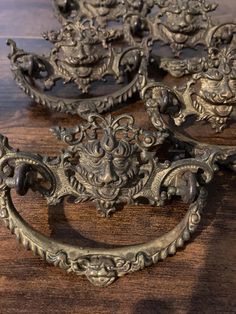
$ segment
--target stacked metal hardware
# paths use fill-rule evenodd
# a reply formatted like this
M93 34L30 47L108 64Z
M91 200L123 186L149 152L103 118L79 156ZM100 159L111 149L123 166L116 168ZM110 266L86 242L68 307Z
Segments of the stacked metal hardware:
M209 123L216 132L222 132L230 119L234 119L236 98L236 51L235 40L236 24L230 23L219 25L213 22L209 14L218 7L203 0L132 0L53 0L57 18L62 24L61 30L45 33L43 37L54 45L47 57L19 50L13 40L9 40L11 67L18 85L37 102L52 109L81 116L86 121L73 128L56 127L52 131L58 139L64 141L68 146L59 156L52 158L13 150L5 137L1 136L0 147L1 208L0 216L11 231L17 236L24 246L52 264L79 275L85 275L96 286L107 286L123 275L142 269L171 255L187 241L200 222L207 194L203 185L211 181L221 162L235 169L236 159L236 148L205 144L184 136L162 117L167 114L174 125L179 126L192 115ZM154 206L162 206L175 196L180 196L189 208L184 218L172 231L147 243L111 249L82 248L64 244L46 237L32 229L23 219L13 204L11 197L11 189L15 189L21 196L25 195L30 188L41 193L50 205L55 205L67 196L73 196L76 203L93 202L102 216L107 217L116 212L118 205L139 204L144 200ZM151 131L138 127L131 115L100 115L133 98L135 93L141 98L155 130ZM173 88L151 78L150 65L157 73L164 71L175 77L186 77L185 85ZM176 154L171 161L160 162L157 157L157 148L169 139L175 147L181 147L182 154ZM77 89L77 97L62 98L50 93L60 81ZM159 53L163 46L169 47L172 56L163 58ZM185 49L193 49L194 57L186 58L184 54ZM114 90L107 94L105 90ZM198 47L202 48L200 55Z

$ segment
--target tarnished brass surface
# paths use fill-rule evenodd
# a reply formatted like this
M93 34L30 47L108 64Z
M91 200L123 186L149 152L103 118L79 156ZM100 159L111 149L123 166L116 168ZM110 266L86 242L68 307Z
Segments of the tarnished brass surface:
M179 56L182 52L184 48L194 48L199 45L208 47L215 43L219 40L224 41L229 39L230 33L235 26L227 23L219 26L211 17L211 13L215 11L218 5L214 3L210 3L206 0L139 0L135 1L125 0L107 0L103 1L93 0L86 1L76 0L71 1L67 0L62 1L58 0L53 0L53 4L55 9L57 18L62 22L69 21L80 21L83 19L90 19L96 24L108 27L108 22L123 23L126 31L125 36L134 42L141 38L150 38L153 43L158 42L170 46L174 55Z
M155 63L156 71L163 69L175 77L180 77L191 74L192 78L185 87L174 91L184 108L175 119L177 124L182 123L188 115L196 114L200 120L207 119L218 132L225 127L233 108L235 95L234 76L234 57L236 24L232 23L216 24L208 13L215 11L217 6L206 1L193 0L149 1L76 1L55 1L54 5L59 19L63 24L61 30L44 33L44 38L52 43L53 47L48 57L40 56L18 49L14 41L9 39L8 43L11 47L10 59L15 78L19 86L32 98L38 102L52 109L79 115L83 117L92 112L102 113L132 97L134 93L140 92L149 80L149 66ZM73 98L64 98L45 92L54 89L57 81L76 86L80 92L80 96ZM156 43L169 46L174 54L171 58L165 58L158 56L158 51L155 47ZM200 56L197 49L195 58L186 59L183 53L186 48L194 48L201 47L209 51ZM94 92L101 89L93 85L99 82L101 83L102 96L95 96ZM106 84L115 86L114 92L106 94ZM219 85L221 92L220 96L214 96ZM212 95L208 90L212 90Z
M71 1L67 0L62 1L58 0L53 0L57 18L62 22L68 20L79 21L84 18L93 20L100 25L105 26L111 21L116 22L123 19L123 23L127 25L126 29L131 37L136 33L139 37L150 37L153 42L159 41L170 46L173 52L178 55L184 47L188 47L192 48L199 44L208 44L212 28L214 24L211 20L209 13L215 10L217 6L216 4L211 4L206 1L192 0L135 0L107 0L103 1L93 0L84 1L76 0Z
M213 168L217 170L217 164L225 164L235 170L236 160L236 146L218 145L200 142L191 138L177 130L168 122L163 119L163 114L168 114L171 119L175 122L175 117L179 115L179 112L189 109L187 108L188 102L180 102L175 91L170 89L162 84L154 82L149 82L146 87L142 91L142 97L144 101L147 112L150 117L152 124L157 128L168 131L170 139L174 146L181 147L181 159L188 154L194 158L200 156L208 158L210 155L214 156L214 164ZM179 158L178 155L174 158ZM185 97L184 93L182 97Z
M164 259L169 255L173 255L189 238L191 233L195 230L200 221L200 215L206 200L206 192L202 185L211 181L217 168L217 163L222 158L226 158L226 153L219 148L214 147L195 151L194 158L187 158L171 161L159 162L155 148L163 142L167 134L161 122L157 108L150 97L148 88L144 94L146 98L147 110L157 131L148 131L135 127L133 117L128 115L102 117L97 114L89 115L88 122L71 129L57 128L52 130L57 137L70 145L58 157L51 158L13 150L8 144L8 140L1 136L1 147L0 170L1 185L0 189L1 199L1 208L0 215L9 229L15 234L23 245L53 265L58 266L70 272L74 272L79 275L85 275L95 285L103 287L110 284L119 277L138 270ZM171 231L164 235L147 243L114 249L100 249L75 247L57 242L42 235L31 228L23 219L17 211L11 199L11 191L14 187L20 195L26 194L29 188L39 192L45 197L49 205L55 205L67 196L73 196L75 204L92 201L105 218L117 210L117 205L139 204L144 201L154 206L162 206L175 196L180 196L185 203L189 203L190 207L182 221ZM150 90L155 94L155 88Z
M168 115L175 125L180 126L190 115L210 123L215 132L221 132L227 125L229 118L234 118L233 114L236 101L235 35L236 23L227 23L217 26L209 15L218 7L203 0L149 0L145 1L97 0L81 1L53 0L57 17L63 24L61 30L48 32L43 37L54 45L48 57L42 56L19 49L14 41L9 39L11 68L18 84L30 97L49 108L82 116L86 121L73 128L56 127L52 131L58 139L63 141L69 146L58 156L53 158L13 150L8 144L7 138L1 136L0 147L0 217L25 247L31 250L49 263L80 275L85 275L95 285L103 287L112 283L119 277L141 269L174 254L189 238L199 224L201 212L206 201L206 192L203 186L211 181L220 164L225 164L236 170L236 147L210 145L193 140L173 129L162 115ZM66 197L73 197L74 203L92 202L103 217L109 217L124 205L145 203L160 207L177 196L190 206L183 220L171 231L151 242L112 249L82 248L64 244L43 236L26 223L14 206L11 196L11 189L23 196L31 189L42 194L50 205L55 205ZM155 131L145 130L135 125L134 117L128 115L99 115L119 104L123 104L136 93L140 94ZM172 88L162 83L151 80L149 70L152 65L157 72L163 70L175 77L186 77L186 85ZM53 89L58 81L75 86L81 92L77 98L63 98L45 92ZM158 158L158 148L167 139L177 154L163 163ZM100 82L106 88L108 79L112 80L116 91L100 96L94 96L94 83ZM156 54L155 43L168 45L172 52L172 58L164 58ZM199 47L200 44L205 54L188 59L184 58L184 49Z
M112 108L115 105L124 102L145 85L146 73L146 53L144 53L145 48L136 47L124 44L123 49L114 47L110 44L116 41L120 42L120 32L102 30L89 24L74 24L68 23L58 32L49 32L43 36L54 44L49 57L42 57L28 53L18 48L13 40L8 40L8 43L11 47L11 52L9 56L17 83L23 90L27 94L36 101L54 110L60 111L73 114L77 114L83 117L92 112L96 112L100 113ZM64 84L75 84L82 94L77 98L63 98L53 95L49 95L44 92L52 89L58 80L62 80ZM102 96L85 98L81 96L88 93L92 83L99 81L106 87L106 77L112 77L115 82L114 84L118 89L112 93ZM43 91L36 83L43 85ZM32 85L32 79L36 80Z
M6 138L1 137L0 175L1 179L1 211L0 215L10 229L19 239L25 247L32 250L50 263L80 275L85 274L92 283L99 286L106 286L113 282L116 278L143 268L166 258L169 254L173 255L178 247L182 247L184 243L195 229L200 221L200 214L206 199L205 191L198 182L200 179L207 183L213 178L215 158L218 152L212 152L206 159L206 156L173 161L159 162L152 149L161 143L164 137L164 133L146 131L135 127L133 118L127 115L111 117L102 117L98 115L90 115L87 123L74 129L58 129L54 130L57 136L68 143L69 147L58 156L54 158L50 158L14 150L9 146ZM154 206L161 206L175 195L181 197L185 203L189 203L190 207L182 221L170 232L157 239L144 244L125 247L110 250L74 247L59 243L43 236L26 224L13 205L10 192L14 187L23 196L29 188L41 193L47 200L48 204L55 205L66 196L73 196L76 203L92 201L103 215L107 216L116 210L117 204L140 204L144 199Z

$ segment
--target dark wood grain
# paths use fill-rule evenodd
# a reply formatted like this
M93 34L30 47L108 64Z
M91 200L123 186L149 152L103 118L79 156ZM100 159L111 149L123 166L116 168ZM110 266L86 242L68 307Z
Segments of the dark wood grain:
M235 264L236 254L235 246L236 242L235 232L236 228L235 212L236 196L236 174L221 170L208 188L209 192L209 200L199 230L185 249L161 263L137 273L124 277L106 289L93 287L86 279L66 274L61 270L50 266L22 248L4 226L0 225L0 314L31 313L77 313L81 314L94 313L150 314L157 313L236 313L236 268ZM7 57L8 51L5 42L8 37L13 37L21 47L40 53L47 52L49 48L47 43L40 39L40 33L49 29L58 27L49 0L0 0L0 132L8 136L12 145L23 150L50 155L57 154L63 145L50 134L49 128L55 125L74 125L80 122L79 118L51 112L33 103L18 88L12 78ZM146 241L172 228L184 215L187 206L175 202L162 208L155 208L148 206L128 206L108 220L99 217L91 204L79 205L65 204L47 208L45 201L38 195L30 193L24 198L13 196L22 216L36 228L47 235L71 243L98 247L104 245L109 246ZM230 145L236 143L236 127L234 123L223 134L216 136L203 126L187 130L192 136L205 141L223 142ZM135 116L138 125L151 128L142 103L133 101L129 106L119 109L116 113L127 112ZM218 11L219 19L223 20L232 19L236 12L235 0L226 0Z

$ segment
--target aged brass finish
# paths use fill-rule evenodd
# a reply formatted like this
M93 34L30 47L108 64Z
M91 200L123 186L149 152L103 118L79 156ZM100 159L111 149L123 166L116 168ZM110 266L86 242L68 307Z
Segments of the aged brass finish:
M135 32L140 37L147 37L151 38L152 42L160 42L169 46L175 55L179 55L184 48L193 48L199 45L209 46L213 39L226 39L225 38L226 33L219 34L218 25L215 25L211 18L210 13L215 11L218 5L204 0L133 0L106 0L102 1L96 0L75 0L71 1L67 0L52 0L58 20L62 23L66 21L80 21L84 19L89 19L104 27L108 26L108 22L118 22L122 21L126 27L126 32L133 42ZM217 38L212 34L218 33Z
M54 45L48 56L42 56L19 49L14 41L9 38L11 68L19 86L35 101L54 110L80 115L87 121L73 128L57 127L51 130L57 138L67 144L67 148L54 158L16 151L9 146L7 138L0 136L0 217L26 248L31 250L49 263L80 275L84 275L96 286L105 287L114 282L117 278L163 260L169 255L173 255L188 240L199 224L207 195L204 185L211 181L220 164L225 164L236 171L236 147L210 145L193 140L173 129L162 116L167 113L175 125L181 126L190 115L208 122L216 132L221 132L227 125L228 120L235 117L236 93L236 49L235 45L236 23L217 25L212 21L210 13L218 6L203 0L132 0L54 0L53 3L57 17L62 24L61 30L48 32L42 36ZM92 202L102 216L107 218L123 206L131 204L139 205L144 202L155 206L161 206L179 196L189 207L185 216L173 230L147 243L109 249L82 248L64 244L44 236L27 224L16 209L11 196L12 188L23 197L30 189L43 195L49 205L55 205L67 197L73 197L75 203ZM138 128L133 117L129 115L99 115L126 101L138 92L144 102L146 111L154 127L154 131ZM149 78L149 68L154 63L156 71L163 70L175 77L186 77L185 85L172 88ZM63 98L50 93L59 81L76 87L80 93L74 98ZM159 146L168 138L176 152L175 157L161 163L157 155ZM172 52L172 58L163 58L155 54L155 43L169 46ZM204 55L188 59L183 57L185 48L195 48L200 46L204 48ZM116 89L108 95L95 96L96 89L105 90L109 83Z
M214 164L217 157L216 151L206 156L161 163L156 156L155 147L163 141L165 134L157 127L157 132L152 132L136 128L132 117L127 115L103 117L97 114L88 116L88 122L73 129L55 129L53 133L70 145L59 157L51 158L13 150L5 137L1 137L0 179L1 209L0 215L9 229L14 233L23 245L50 263L80 275L86 275L91 282L98 286L106 286L112 283L115 279L128 273L136 271L174 254L177 248L182 247L200 222L200 215L206 200L206 193L199 183L200 179L206 183L210 182L214 173ZM170 232L148 243L108 250L104 249L83 248L66 245L45 237L30 227L23 219L14 207L11 197L11 191L14 187L23 196L29 188L41 193L50 205L56 204L66 196L75 196L75 203L93 201L105 217L115 211L117 204L139 204L144 197L153 206L160 206L176 195L182 197L183 201L190 204L189 209L181 222Z
M107 216L116 210L116 206L121 203L129 204L134 203L144 187L152 174L155 166L154 154L150 150L161 144L167 136L167 133L161 130L155 132L134 128L134 120L131 116L125 115L114 117L103 117L96 115L91 115L87 125L78 126L74 129L57 128L53 130L57 137L70 145L66 158L78 159L79 161L75 168L68 161L66 166L69 185L65 193L65 186L60 190L54 191L52 203L63 197L66 192L76 197L76 202L93 201L96 205L99 211L105 216ZM65 177L60 180L65 183Z
M183 92L182 99L178 93L163 84L153 82L149 82L146 87L142 91L142 97L145 103L146 109L152 123L157 129L168 130L173 145L180 148L181 155L186 154L196 158L200 156L207 158L210 156L214 156L214 161L212 165L213 169L218 170L218 164L223 164L229 167L233 170L236 170L236 146L219 145L215 145L198 141L191 138L174 129L171 124L166 122L163 118L163 114L168 114L176 124L176 119L182 110L184 112L188 110L189 98ZM175 158L178 158L177 153ZM185 158L182 155L181 158Z
M122 31L118 30L107 30L93 26L88 20L84 23L74 23L69 22L63 26L59 32L52 31L44 34L44 38L50 41L53 45L50 55L47 57L29 53L17 48L16 43L12 40L7 40L12 49L9 57L11 61L11 68L17 83L26 94L36 101L54 110L73 114L77 114L83 117L89 113L96 112L100 113L106 111L115 105L124 102L140 89L145 86L146 78L146 65L147 61L146 56L149 49L147 41L142 47L138 46L133 46L126 42L122 37ZM63 98L45 93L52 89L58 80L62 80L64 84L75 85L82 95L75 98ZM117 88L113 93L95 97L91 96L85 98L84 95L88 95L92 83L98 82L102 83L101 88L105 89L107 85L106 80L112 77L116 82L112 84Z
M128 115L102 117L97 114L88 115L88 122L71 129L62 128L58 127L52 130L55 136L69 145L60 155L54 158L16 151L9 146L7 138L1 136L0 147L0 197L1 205L0 216L6 225L17 237L24 247L31 250L49 263L79 275L85 275L92 284L102 287L108 286L121 276L138 270L164 259L169 255L173 255L178 248L182 247L196 229L200 221L201 213L206 201L206 192L202 185L212 180L219 161L234 156L216 147L192 147L195 151L194 158L186 158L173 161L160 162L156 154L156 147L162 143L167 135L166 127L161 117L155 97L159 92L160 86L150 85L143 92L148 114L157 131L148 131L135 127L133 117ZM50 205L55 205L67 196L73 196L76 204L92 201L103 216L107 217L116 211L118 204L141 204L144 199L154 206L161 206L176 196L180 196L184 202L190 204L186 215L173 230L156 239L146 243L111 249L82 248L64 244L46 237L36 231L26 223L14 206L11 196L11 190L14 189L22 196L26 194L29 188L42 194Z
M180 125L185 121L188 116L192 115L196 116L198 120L204 120L208 121L216 132L221 132L227 125L228 120L235 110L236 102L236 49L235 45L231 45L220 50L216 49L210 49L207 56L202 62L195 66L194 74L189 79L186 86L176 87L172 90L166 87L166 92L169 101L168 106L173 106L174 103L181 104L181 108L173 117L176 125ZM175 71L180 73L182 67L181 62L177 61L175 63Z
M214 67L218 67L217 62L226 49L234 51L235 41L236 24L228 23L217 25L213 23L209 14L216 9L217 5L208 3L203 0L175 0L165 1L161 0L137 1L106 0L102 1L93 0L85 1L53 0L56 11L56 15L63 24L61 30L44 33L44 38L54 44L48 57L26 52L18 48L13 40L9 40L11 67L18 85L34 100L51 109L79 115L83 117L93 112L101 113L107 111L116 105L126 102L133 94L142 90L148 80L148 67L153 60L157 60L157 70L164 69L172 75L178 77L190 74L202 74ZM232 110L232 99L217 99L217 106L213 106L204 98L199 100L197 106L188 105L188 109L178 117L180 123L188 115L196 111L200 119L206 118L211 121L213 127L218 131L225 127L226 121ZM78 88L79 95L71 98L66 98L53 95L46 92L51 90L55 91L55 84L59 81ZM184 59L181 54L185 48L194 48L200 45L208 49L208 56ZM173 50L174 57L168 59L156 56L153 48L156 41L168 46ZM106 94L107 79L111 81L116 91ZM105 91L103 96L95 96L94 92L101 89ZM203 87L214 84L212 80L205 83ZM93 83L100 83L99 87L95 87ZM232 94L236 92L232 86ZM218 50L218 54L212 50ZM222 101L223 105L218 104Z

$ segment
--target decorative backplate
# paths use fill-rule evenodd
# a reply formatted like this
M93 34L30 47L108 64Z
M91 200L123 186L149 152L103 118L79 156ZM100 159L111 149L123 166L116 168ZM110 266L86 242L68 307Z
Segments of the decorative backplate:
M133 203L148 181L153 174L153 169L155 166L155 153L150 150L162 143L167 136L166 132L161 130L157 131L150 131L134 128L134 120L131 116L125 115L114 117L111 116L103 117L96 115L89 116L88 125L79 126L73 129L55 128L53 131L57 137L70 145L63 159L63 167L66 171L67 180L71 188L70 195L76 196L76 202L93 201L101 213L106 216L115 211L118 204L122 203L129 204ZM57 201L67 193L64 188L54 191L51 202ZM71 164L71 158L79 161L74 165Z

